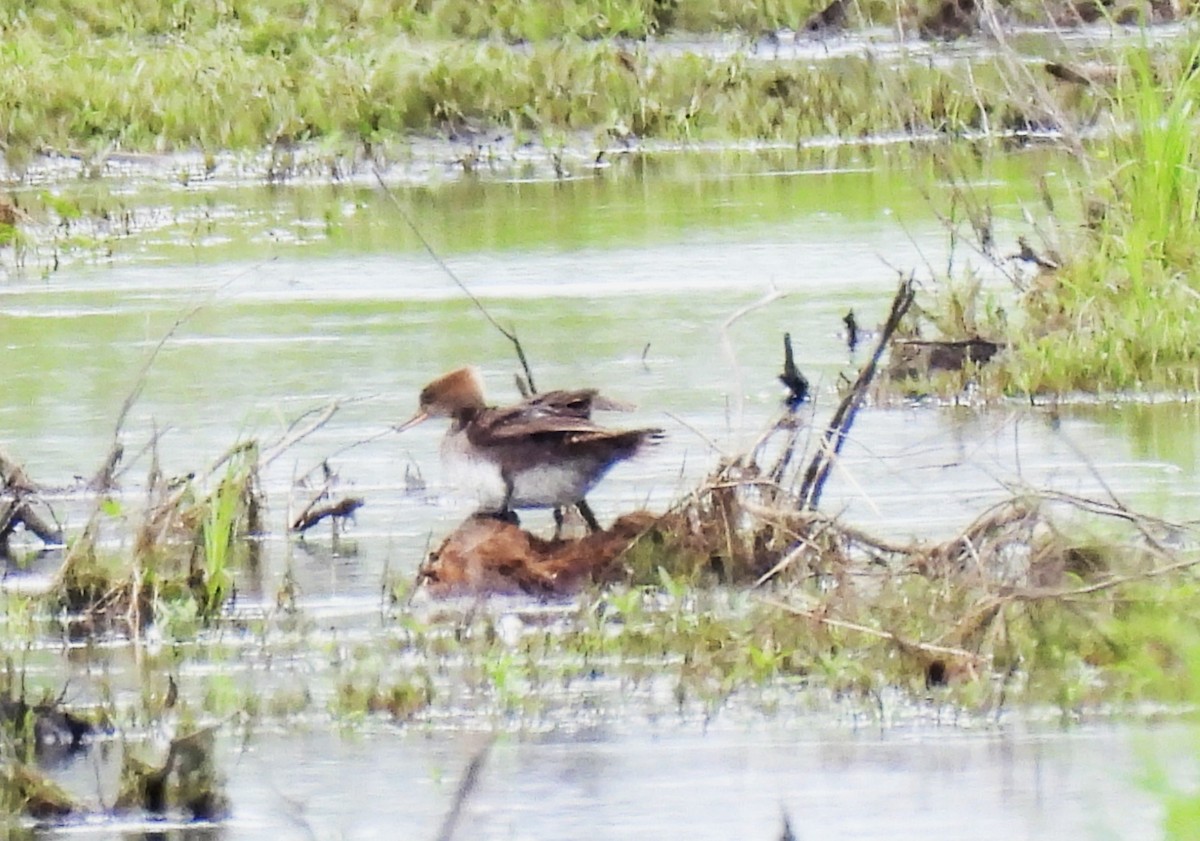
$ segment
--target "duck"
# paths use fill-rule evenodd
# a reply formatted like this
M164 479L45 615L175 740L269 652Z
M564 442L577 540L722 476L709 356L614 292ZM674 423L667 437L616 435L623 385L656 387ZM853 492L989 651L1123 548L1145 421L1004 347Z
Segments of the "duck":
M398 428L402 432L430 419L446 418L451 422L440 448L442 459L461 485L472 485L480 503L480 512L516 523L515 509L555 508L555 522L561 530L563 509L575 505L592 533L602 530L584 497L617 463L632 458L665 437L661 428L614 429L596 424L591 417L593 410L628 410L629 406L601 395L597 389L558 390L537 394L513 405L501 407L489 406L479 370L470 366L450 371L427 384L420 393L417 412Z

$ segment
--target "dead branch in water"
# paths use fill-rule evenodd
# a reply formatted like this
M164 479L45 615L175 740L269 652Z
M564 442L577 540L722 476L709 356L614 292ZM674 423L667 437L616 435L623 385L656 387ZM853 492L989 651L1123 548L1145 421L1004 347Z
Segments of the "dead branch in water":
M829 422L818 449L805 472L799 493L799 507L803 510L814 510L818 507L825 483L873 380L880 360L900 322L914 301L915 295L914 280L911 276L901 282L893 301L890 313L881 331L872 354Z
M103 493L114 489L117 468L124 455L124 447L119 441L114 441L104 463L94 476L86 485L89 490L99 493Z
M0 497L0 555L6 554L8 538L18 525L24 525L25 529L32 533L48 546L62 546L64 541L61 529L43 519L32 507L29 500L21 495L14 499ZM53 517L53 510L49 512Z
M9 537L19 526L23 526L48 546L62 546L63 540L62 529L42 518L33 507L34 501L41 501L52 520L57 520L56 514L48 504L38 496L39 485L32 480L22 466L4 451L0 449L0 556L7 554Z
M788 471L795 455L799 438L800 420L797 416L801 405L809 399L810 383L795 364L794 355L790 334L785 332L783 341L784 345L784 355L783 370L779 377L780 382L788 388L789 393L785 401L786 412L764 438L759 441L761 446L775 431L786 429L788 434L783 448L774 465L767 474L774 483L782 485L784 476Z
M327 518L331 517L343 519L351 516L366 503L362 497L345 497L335 500L322 501L324 494L322 490L322 494L313 499L309 503L294 520L290 527L291 531L303 533Z
M172 808L181 808L195 820L218 820L228 815L229 801L225 791L225 777L217 769L215 761L215 746L216 734L222 722L172 739L162 765L147 764L126 752L114 811L144 811L160 815Z
M23 466L2 449L0 449L0 488L19 493L36 493L39 489L38 485L32 481L24 470Z
M807 399L810 387L808 380L799 370L795 363L794 355L790 333L784 333L784 368L778 379L789 389L789 395L785 403L792 412Z

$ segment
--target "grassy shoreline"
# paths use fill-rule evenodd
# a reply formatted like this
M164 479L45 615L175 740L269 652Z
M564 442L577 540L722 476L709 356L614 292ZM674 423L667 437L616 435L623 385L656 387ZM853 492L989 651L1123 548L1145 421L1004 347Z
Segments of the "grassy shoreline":
M988 50L928 55L923 49L876 52L868 40L856 54L824 55L818 46L789 56L787 49L756 49L760 33L799 23L803 3L749 4L730 14L722 3L683 10L670 3L621 2L567 7L563 19L528 23L541 35L521 35L527 26L507 17L550 15L544 7L384 3L358 7L280 0L267 4L176 4L167 10L136 2L95 9L66 1L12 14L0 24L0 100L0 144L10 168L19 169L36 155L57 151L97 158L111 152L198 151L207 155L319 144L376 154L414 135L472 137L498 131L554 148L565 137L591 133L594 148L647 139L686 141L757 139L798 143L815 136L859 138L893 134L996 132L1053 127L1053 118L1031 84L1006 71ZM732 51L691 43L678 49L656 39L665 32L747 32ZM1057 104L1068 117L1086 119L1102 96L1073 93Z
M187 0L166 5L137 0L112 0L94 5L73 0L52 0L13 9L0 24L7 32L26 30L61 39L93 39L126 33L150 40L172 38L215 29L226 29L251 51L278 52L345 38L384 41L406 36L428 41L457 39L474 40L489 39L518 43L574 38L588 40L619 38L639 40L654 36L742 33L754 37L780 31L796 31L829 5L827 0L747 0L735 4L716 0L574 0L561 3L519 2L512 0L483 4L462 0L374 0L364 3L299 0L225 0L216 4ZM935 9L936 5L907 0L899 4L872 0L846 4L842 20L851 27L904 25ZM999 10L1013 23L1038 24L1068 18L1073 6L1009 0ZM1103 6L1084 11L1076 19L1104 19ZM1121 7L1106 4L1111 14Z
M891 68L869 56L832 59L815 66L802 61L761 62L741 54L726 58L689 54L652 56L647 50L608 43L513 48L496 44L453 44L436 51L395 43L366 56L353 53L283 58L230 53L218 42L170 46L144 56L131 44L94 44L62 60L48 43L27 51L0 51L0 79L21 80L0 85L0 97L22 104L6 114L0 133L10 167L40 151L69 150L92 156L115 150L134 152L256 150L324 142L344 148L385 149L410 135L481 136L497 131L551 146L561 137L591 132L596 150L642 138L691 141L752 139L799 142L812 137L862 138L897 133L997 131L1035 127L1042 121L1017 104L985 63L968 72L976 87L965 87L962 68L930 68L914 61Z

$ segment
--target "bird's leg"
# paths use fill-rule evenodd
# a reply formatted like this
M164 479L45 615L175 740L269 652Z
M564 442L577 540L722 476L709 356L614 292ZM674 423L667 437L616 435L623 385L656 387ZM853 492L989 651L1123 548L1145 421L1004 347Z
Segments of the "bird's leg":
M505 493L499 509L494 515L500 521L519 526L519 519L515 512L511 507L512 498L514 493L514 484L512 478L506 474L502 472L501 476L505 486Z
M555 528L553 538L554 542L560 540L565 517L563 508L556 506L552 509L552 513L555 524Z
M598 532L602 530L597 521L589 505L585 499L580 499L576 504L577 509L592 533Z

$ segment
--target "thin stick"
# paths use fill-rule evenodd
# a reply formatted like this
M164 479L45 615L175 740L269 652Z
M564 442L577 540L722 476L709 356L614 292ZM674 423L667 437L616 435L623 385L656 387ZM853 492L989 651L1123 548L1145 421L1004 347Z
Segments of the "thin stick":
M1057 431L1057 437L1068 446L1082 462L1107 495L1116 509L1121 512L1132 513L1116 494L1101 474L1093 462L1060 427ZM1140 517L1131 516L1130 520L1150 546L1162 554L1169 554L1165 548L1148 530Z
M913 642L906 640L894 633L822 615L818 612L804 609L770 598L760 598L762 602L791 614L815 621L827 626L855 632L894 642L906 649L915 649L926 653L945 655L963 658L972 662L977 662L982 659L981 655L969 651L965 649L927 643Z
M323 457L321 462L329 462L350 451L362 446L371 444L379 440L395 433L399 425L392 425L381 431L364 438L345 445ZM321 465L319 464L305 472L304 477L308 476Z
M260 455L258 467L262 469L268 466L291 447L316 431L326 424L340 408L340 402L335 400L325 406L319 414L302 427L297 428L295 421L282 438L273 444L270 449ZM312 409L304 415L312 415Z
M736 391L735 396L735 431L741 432L744 413L744 394L743 379L739 370L737 356L729 331L732 326L743 317L788 296L787 292L782 291L772 285L771 289L761 298L738 309L729 316L720 327L720 339L722 347L733 371Z
M808 510L816 509L833 464L845 442L858 410L865 399L868 388L874 377L879 362L901 320L915 299L914 280L910 277L901 283L894 298L889 316L879 335L875 348L869 360L860 372L850 391L838 406L826 429L819 447L805 472L799 493L801 509Z
M431 258L436 264L471 302L490 324L508 340L514 347L531 392L537 392L531 370L523 348L514 330L503 327L491 314L483 304L437 253L422 233L405 206L397 198L385 181L378 167L373 165L373 172L385 195Z
M1200 558L1193 558L1158 567L1141 573L1126 575L1116 575L1094 583L1071 589L1039 590L1029 590L1013 591L1007 595L1012 598L1023 601L1038 601L1048 599L1063 599L1100 592L1131 583L1149 580L1192 568L1200 565Z
M693 433L705 443L712 451L717 453L723 460L732 461L733 457L724 450L718 442L700 429L683 418L670 412L664 412L664 415L682 426Z
M796 543L788 553L769 570L753 582L750 589L757 589L787 569L807 548L820 554L820 550L810 537L802 535L796 535Z

